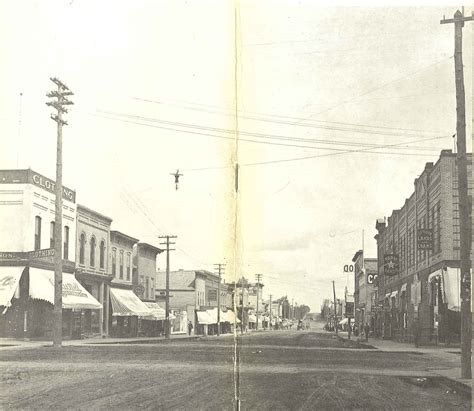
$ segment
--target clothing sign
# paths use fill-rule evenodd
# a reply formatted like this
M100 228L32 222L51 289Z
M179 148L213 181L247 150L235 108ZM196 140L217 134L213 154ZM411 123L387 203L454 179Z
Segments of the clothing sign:
M399 271L399 256L396 254L385 254L384 257L384 274L388 276L398 275Z
M420 250L432 250L433 248L433 230L428 228L419 228L417 231L417 249Z

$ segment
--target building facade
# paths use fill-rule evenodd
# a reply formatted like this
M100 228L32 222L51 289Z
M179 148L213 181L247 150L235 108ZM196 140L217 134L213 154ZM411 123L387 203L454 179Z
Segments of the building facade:
M427 163L421 175L415 179L413 194L406 200L402 208L394 211L388 219L378 219L376 225L377 233L378 287L378 304L376 312L376 330L382 337L408 341L412 339L415 325L421 334L421 342L449 341L453 339L459 339L460 327L460 228L456 157L450 150L443 150L436 164ZM468 153L468 193L472 202L472 155Z
M24 170L0 170L0 230L3 234L0 238L0 289L2 312L0 319L0 335L33 338L51 338L52 330L52 315L54 299L55 206L56 202L54 181L30 169ZM63 241L61 253L63 258L63 333L64 337L73 336L77 328L73 320L72 312L84 309L101 309L101 304L88 293L75 278L76 192L63 185L62 226Z
M139 286L139 297L143 300L141 301L155 302L156 298L155 292L156 288L157 278L156 259L158 254L160 254L163 250L149 244L140 242L135 245L133 251L133 271L132 282L134 286Z
M373 258L363 258L363 250L359 250L355 254L352 260L354 264L354 291L355 317L355 323L360 329L366 324L370 324L369 325L373 331L375 327L375 308L377 305L377 259Z
M93 334L108 335L109 315L109 289L112 277L109 261L110 239L110 230L112 219L86 207L78 204L77 206L76 251L76 278L86 289L91 294L101 303L103 308L100 310L83 310L74 313L80 323L84 334L89 335Z

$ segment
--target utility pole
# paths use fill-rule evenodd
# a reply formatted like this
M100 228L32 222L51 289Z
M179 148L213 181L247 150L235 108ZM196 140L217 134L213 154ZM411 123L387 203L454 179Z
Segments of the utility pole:
M474 14L464 18L464 8L461 13L458 9L454 14L453 19L444 19L439 22L443 24L454 23L455 39L455 50L454 54L455 70L456 100L457 122L456 126L457 146L457 170L459 201L460 239L461 301L461 379L472 379L471 362L472 334L471 295L471 278L470 269L471 263L470 259L472 222L469 214L470 208L467 183L466 127L465 118L465 95L462 56L462 30L465 21L473 21Z
M55 205L54 246L55 246L54 263L54 280L53 339L53 345L59 348L62 344L62 196L63 192L62 183L62 126L68 123L62 118L62 114L67 112L66 105L71 105L74 103L66 98L73 95L73 94L66 85L55 77L50 79L57 87L57 89L48 93L46 97L54 99L45 104L52 107L57 110L57 114L52 114L50 118L57 123L57 152L56 171L55 194L56 198Z
M270 313L270 331L272 328L272 294L270 294L269 297Z
M256 330L258 330L259 320L259 296L260 286L260 282L263 276L262 274L257 274L255 275L257 282L257 296L256 315Z
M169 314L170 310L169 305L169 284L170 262L169 264L170 251L174 251L176 249L170 249L170 245L177 244L173 242L170 242L170 238L176 239L178 237L174 235L165 235L157 237L161 239L166 239L166 242L160 243L162 245L166 245L166 287L165 308L166 312L165 323L165 335L166 339L170 339L170 329Z
M223 268L226 264L219 263L214 265L218 268L218 274L219 280L218 284L217 303L218 308L217 315L217 336L220 336L221 327L220 326L220 310L221 304L220 300L221 288L221 275Z
M337 315L337 311L335 287L335 282L333 279L332 284L333 282L333 288L334 306L334 315L335 327L336 335L338 335L338 328Z

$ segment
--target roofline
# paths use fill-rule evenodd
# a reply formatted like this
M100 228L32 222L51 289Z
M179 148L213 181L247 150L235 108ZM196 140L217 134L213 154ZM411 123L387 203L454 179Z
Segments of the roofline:
M119 236L128 240L134 243L138 243L139 241L139 239L134 238L122 232L115 230L110 230L110 234L112 235L113 234Z
M78 212L80 209L88 212L100 217L110 222L110 224L113 220L112 218L98 212L90 208L80 204L76 204Z
M154 246L148 243L142 242L138 242L137 245L139 248L143 247L151 249L159 254L166 250L164 250Z

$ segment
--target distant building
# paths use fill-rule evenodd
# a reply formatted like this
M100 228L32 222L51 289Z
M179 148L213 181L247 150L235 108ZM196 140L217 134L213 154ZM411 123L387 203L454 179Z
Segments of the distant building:
M375 308L377 305L377 259L373 258L363 258L363 251L359 250L355 254L352 260L354 263L354 277L355 281L354 285L355 323L360 327L367 323L370 325L372 330L375 328Z
M163 250L147 243L140 242L135 245L133 251L133 262L134 266L133 277L133 285L136 286L140 285L140 291L142 291L139 296L143 301L154 302L156 298L155 294L157 278L156 263L157 255L164 251Z
M386 338L405 340L412 340L412 323L418 318L421 328L421 342L449 341L460 337L460 228L456 165L456 155L449 150L443 150L436 164L427 163L421 174L414 182L414 191L401 208L393 211L389 218L377 220L376 228L379 233L375 236L377 243L378 277L378 306L376 312L376 332ZM468 154L468 193L472 202L472 154Z

